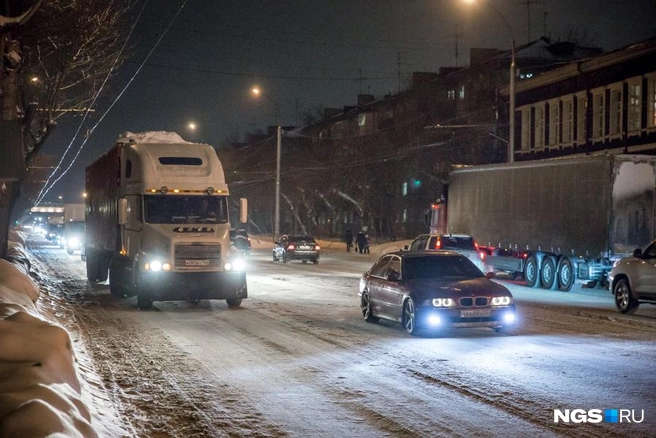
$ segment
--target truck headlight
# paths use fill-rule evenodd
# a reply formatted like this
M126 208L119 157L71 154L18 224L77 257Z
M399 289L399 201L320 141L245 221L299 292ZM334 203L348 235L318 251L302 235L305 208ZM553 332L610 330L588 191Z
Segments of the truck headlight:
M157 272L161 270L162 268L162 264L160 261L156 260L150 262L150 270L154 272Z
M233 271L240 272L245 271L246 267L246 263L244 259L240 258L235 258L225 263L224 268L227 271Z

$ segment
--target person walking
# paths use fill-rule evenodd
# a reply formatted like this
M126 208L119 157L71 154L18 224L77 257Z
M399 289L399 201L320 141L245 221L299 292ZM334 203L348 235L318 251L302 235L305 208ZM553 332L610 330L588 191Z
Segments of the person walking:
M363 231L359 231L357 235L356 240L359 254L363 254L364 249L366 240L365 235Z
M370 239L369 234L366 234L365 236L364 249L364 254L370 254Z
M346 251L349 253L353 244L353 235L351 230L350 228L346 230L345 235Z

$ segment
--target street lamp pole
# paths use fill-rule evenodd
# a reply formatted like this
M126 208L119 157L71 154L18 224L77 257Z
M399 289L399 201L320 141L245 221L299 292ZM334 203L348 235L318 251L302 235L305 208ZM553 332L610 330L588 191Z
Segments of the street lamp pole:
M282 126L280 125L278 120L280 115L279 109L275 101L266 94L262 92L260 88L254 87L251 92L257 96L262 95L273 103L275 110L275 123L277 127L276 132L276 169L275 192L274 228L274 232L273 239L275 243L280 235L280 183L281 153L282 131Z
M502 19L509 32L512 40L510 72L509 95L509 126L508 157L508 162L513 164L514 160L515 140L515 94L516 56L515 41L514 34L511 27L503 14L489 2L485 3ZM471 4L473 1L469 1Z

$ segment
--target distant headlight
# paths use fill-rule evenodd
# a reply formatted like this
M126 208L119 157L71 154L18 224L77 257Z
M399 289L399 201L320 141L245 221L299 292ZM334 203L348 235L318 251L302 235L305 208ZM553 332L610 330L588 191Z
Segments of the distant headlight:
M494 306L503 306L510 305L512 302L512 297L503 296L501 297L493 297L491 301L491 305Z
M161 270L162 268L162 264L160 261L156 260L150 262L150 270L154 272L157 272Z
M73 237L64 242L69 246L75 248L79 247L80 245L80 239L75 237Z
M456 301L450 298L437 298L432 300L432 305L435 307L455 307L456 305Z

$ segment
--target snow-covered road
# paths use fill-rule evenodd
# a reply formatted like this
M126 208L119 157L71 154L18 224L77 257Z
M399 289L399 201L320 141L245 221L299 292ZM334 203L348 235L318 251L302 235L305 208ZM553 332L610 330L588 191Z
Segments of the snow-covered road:
M273 263L268 250L256 250L250 259L249 296L240 309L229 310L224 301L180 302L156 302L152 311L137 311L135 298L121 299L111 295L107 285L88 285L79 255L70 256L44 241L31 240L34 269L46 291L39 305L51 307L73 336L97 429L105 436L150 437L293 436L297 437L462 436L509 436L644 437L656 435L656 306L642 306L634 316L621 315L614 309L610 293L602 290L579 290L573 293L551 292L502 281L515 295L521 320L519 335L509 336L486 329L453 330L438 336L412 338L392 323L366 324L362 319L357 299L358 275L372 264L372 256L325 251L320 264ZM554 423L554 409L632 409L639 423Z

